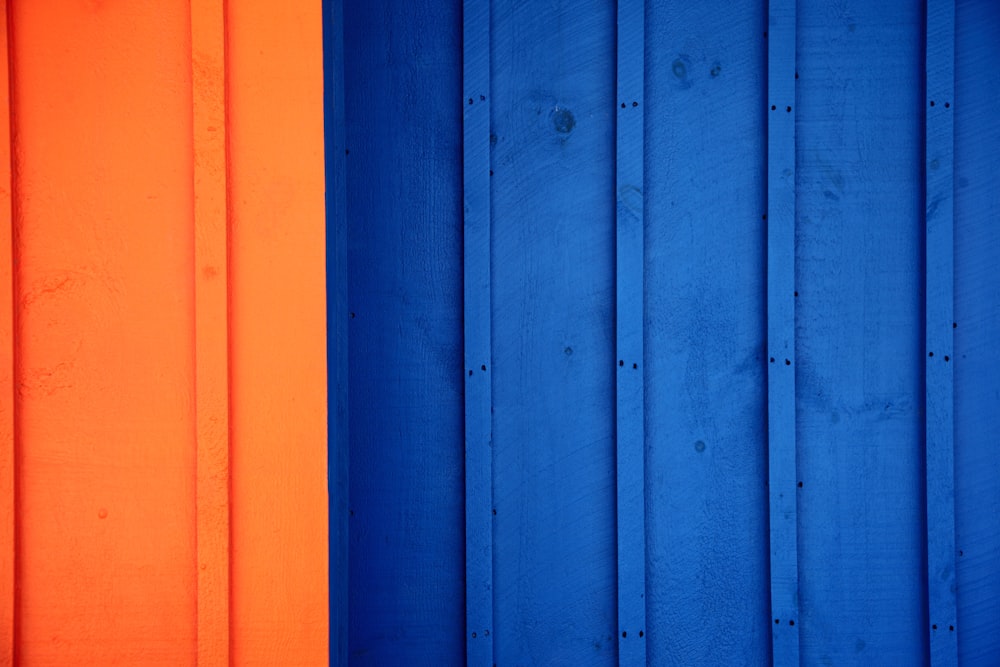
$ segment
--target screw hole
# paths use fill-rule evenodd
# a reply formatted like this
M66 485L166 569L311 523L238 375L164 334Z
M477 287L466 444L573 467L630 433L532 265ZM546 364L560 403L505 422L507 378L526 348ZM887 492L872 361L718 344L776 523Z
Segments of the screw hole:
M791 112L792 108L791 106L786 106L786 112Z
M621 108L624 109L626 108L626 103L622 102L621 104Z
M626 638L627 637L627 633L628 632L624 631L622 633L622 638Z
M772 111L776 110L776 105L772 105L771 108Z
M934 354L931 350L928 355L929 357L933 357L934 355Z
M937 624L933 624L932 626L932 630L937 630L938 627Z
M949 631L954 631L954 627L953 625L949 625Z
M632 366L633 369L637 369L637 363L633 363Z
M644 633L643 631L639 631L639 636L640 638L644 637Z
M944 108L950 108L950 103L948 102L946 102L944 106L946 107Z
M785 365L790 367L791 363L789 359L785 359Z
M619 360L619 366L622 367L624 366L624 362L623 360Z
M790 626L794 626L795 625L795 621L793 620L789 620L789 624Z
M485 364L481 365L481 371L486 371L487 369L486 365Z
M803 482L801 481L799 481L797 485L799 489L803 487Z
M776 625L780 624L780 619L777 619L777 617L774 621Z
M930 101L930 106L933 107L935 106L935 101L933 100Z
M775 363L775 359L774 357L770 357L770 363Z
M637 101L633 101L632 103L632 107L636 107L638 106L638 102Z
M947 362L951 361L950 360L950 357L947 355L944 356L944 361Z

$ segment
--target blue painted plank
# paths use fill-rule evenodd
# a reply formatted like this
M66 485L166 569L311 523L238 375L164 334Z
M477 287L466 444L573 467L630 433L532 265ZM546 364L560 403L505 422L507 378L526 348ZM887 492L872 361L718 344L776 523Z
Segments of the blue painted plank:
M457 665L465 662L464 417L463 401L462 142L462 7L460 3L417 0L405 3L344 3L349 268L350 492L350 665Z
M765 4L755 0L670 3L646 2L645 174L646 390L647 598L648 660L651 665L758 665L770 663L768 548L765 262L766 84Z
M955 13L954 0L928 0L926 17L925 198L926 268L925 347L926 484L928 615L925 631L930 647L930 663L933 667L957 665L955 540L953 383L954 261L953 225L954 197L954 25Z
M497 665L616 665L615 472L615 218L615 6L601 0L535 3L495 0L492 5L493 224L492 228L494 493L496 508L494 540L495 654Z
M797 447L799 478L799 554L800 648L803 665L923 664L927 661L924 495L924 315L922 113L924 26L923 6L902 0L880 3L850 1L798 3L796 111L796 377Z
M642 0L619 0L617 11L617 94L618 104L616 158L616 336L619 364L616 389L617 531L619 666L639 666L646 664L646 603L645 599L644 404L643 314L644 234L643 220L644 88L644 5Z
M795 99L796 0L771 0L768 9L768 97L767 237L768 397L769 517L773 665L777 667L799 666L799 627L797 520L797 484L795 422L795 173L795 121L797 110Z
M490 229L490 21L489 0L465 0L463 10L463 110L464 218L464 329L466 382L465 395L465 513L466 548L466 622L467 664L471 667L490 667L493 663L493 644L492 445Z
M337 667L348 665L349 522L348 491L349 476L348 391L347 212L346 155L344 80L343 0L324 0L323 5L326 213L327 358L328 438L329 548L329 619L330 663Z
M954 210L954 393L955 489L957 557L957 633L959 665L995 665L1000 649L1000 520L1000 449L996 435L1000 430L1000 297L1000 273L997 268L1000 251L1000 187L996 186L1000 167L1000 81L1000 7L994 0L960 0L956 7L954 126L955 205Z

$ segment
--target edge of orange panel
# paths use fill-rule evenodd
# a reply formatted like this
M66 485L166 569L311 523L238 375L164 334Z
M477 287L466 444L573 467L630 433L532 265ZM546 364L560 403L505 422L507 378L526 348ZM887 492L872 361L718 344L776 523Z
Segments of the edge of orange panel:
M197 461L196 497L197 573L197 665L229 665L230 661L230 479L229 368L229 300L225 69L225 0L191 0L193 115L193 139L195 294L195 386Z
M9 27L6 2L0 2L0 57L4 58L0 66L0 395L0 493L0 666L6 667L14 665L15 583L16 541L15 536L16 509L15 488L15 432L14 351L14 294L12 193L13 187L11 163L10 119Z

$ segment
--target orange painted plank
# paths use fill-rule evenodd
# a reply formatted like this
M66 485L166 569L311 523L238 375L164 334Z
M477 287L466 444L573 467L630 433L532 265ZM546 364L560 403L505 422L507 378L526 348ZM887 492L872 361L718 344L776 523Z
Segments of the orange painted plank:
M194 331L191 52L188 3L32 0L12 4L12 145L16 183L14 207L18 376L18 545L17 648L19 665L192 665L196 656Z
M326 454L325 230L321 3L310 0L278 2L229 1L227 7L227 71L229 111L231 258L232 587L232 659L237 665L327 665L328 654L328 608Z
M197 456L197 601L198 665L228 665L230 659L229 608L230 545L229 540L229 472L228 251L225 79L225 21L223 0L191 0L191 12L194 143L195 311Z
M14 658L15 540L15 441L13 279L12 233L10 138L7 19L7 4L4 0L0 5L0 667L12 667Z

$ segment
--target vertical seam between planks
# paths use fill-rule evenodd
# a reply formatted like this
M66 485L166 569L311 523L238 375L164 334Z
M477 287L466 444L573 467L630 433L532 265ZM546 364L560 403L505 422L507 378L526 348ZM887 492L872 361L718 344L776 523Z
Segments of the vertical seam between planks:
M490 667L493 663L493 540L492 444L491 281L490 130L490 0L463 0L463 107L464 292L465 424L466 630L467 664L471 667Z
M346 201L346 155L343 44L343 0L323 0L325 141L327 278L327 325L328 347L327 395L334 408L328 411L328 455L330 624L329 628L330 660L331 665L348 665L348 624L347 613L349 578L348 566L349 516L348 478L349 470L347 356L348 335Z
M2 67L2 73L7 79L0 82L0 92L5 96L0 102L5 118L1 120L0 159L4 172L0 186L6 193L2 202L2 221L0 225L0 291L0 391L3 395L0 399L0 550L0 653L0 667L10 667L14 664L15 654L17 530L16 474L18 445L16 428L18 405L16 390L15 350L16 340L15 290L16 282L14 232L14 176L12 144L12 92L11 21L9 3L3 2L2 9L4 13L2 26L4 42L0 49L6 60Z
M953 398L954 234L953 160L954 138L954 68L955 0L928 0L926 8L925 191L926 272L925 371L927 564L928 608L927 629L931 666L955 666L958 662L955 537Z
M616 236L616 467L618 626L619 665L638 666L646 664L646 617L645 594L646 580L644 479L645 471L644 420L644 166L644 2L640 0L619 0L617 8Z
M769 504L771 619L773 664L777 667L796 666L800 663L797 532L797 479L795 421L795 375L796 371L795 340L795 121L797 110L795 94L796 11L795 0L771 0L768 7L767 52L767 250L768 428Z
M195 349L197 594L197 662L201 667L230 664L230 450L229 271L228 166L226 95L226 9L224 0L191 0L193 136Z

